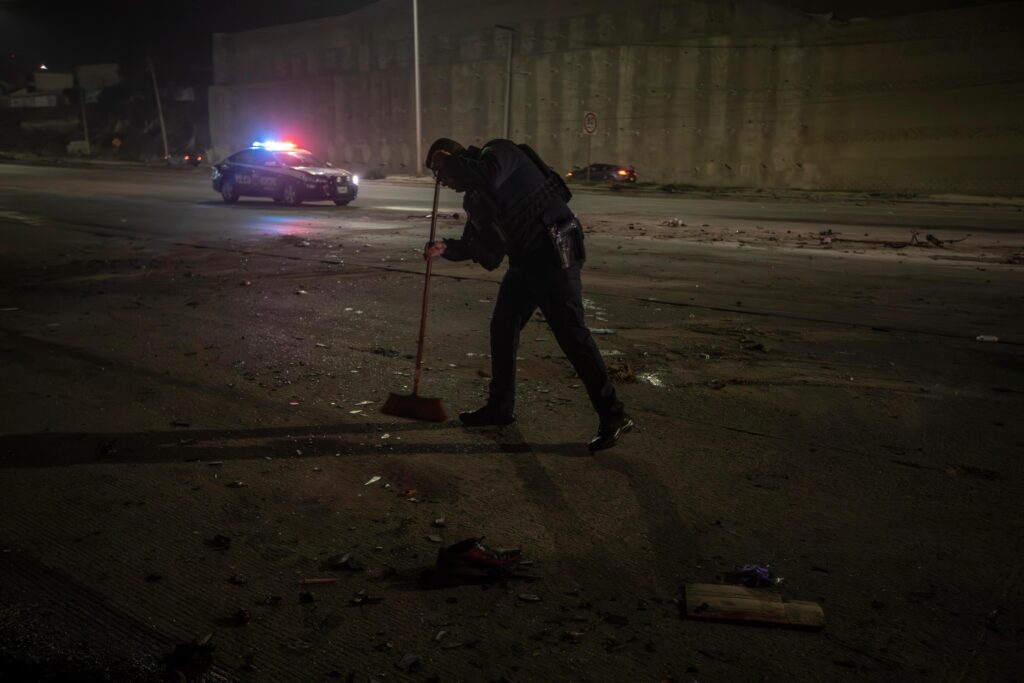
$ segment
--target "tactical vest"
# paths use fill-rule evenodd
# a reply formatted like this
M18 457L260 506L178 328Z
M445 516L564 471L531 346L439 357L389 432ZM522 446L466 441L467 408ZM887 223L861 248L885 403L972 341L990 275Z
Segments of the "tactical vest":
M507 253L514 258L531 253L547 240L546 228L540 220L544 211L557 199L567 203L573 197L560 175L545 164L531 147L525 144L515 145L532 163L522 164L494 191L477 191L477 196L468 198L473 207L467 207L478 230L478 237L487 250L493 252L486 260L492 262L498 251L503 255ZM478 262L487 267L484 259L477 258ZM542 179L538 182L538 171Z

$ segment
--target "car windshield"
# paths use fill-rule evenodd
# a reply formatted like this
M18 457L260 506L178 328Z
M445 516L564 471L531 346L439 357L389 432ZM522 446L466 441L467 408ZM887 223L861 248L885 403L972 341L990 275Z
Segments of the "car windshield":
M275 152L275 159L280 163L286 166L293 167L321 167L325 166L324 162L318 159L308 152L303 150L294 150L296 151Z

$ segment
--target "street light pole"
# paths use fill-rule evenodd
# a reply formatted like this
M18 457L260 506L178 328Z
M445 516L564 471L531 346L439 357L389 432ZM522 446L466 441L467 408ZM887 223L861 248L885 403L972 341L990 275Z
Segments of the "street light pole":
M412 0L413 18L414 55L415 123L415 137L416 159L414 165L417 175L422 175L422 122L420 80L419 47L418 10L418 0Z
M168 162L170 157L168 147L165 123L163 115L161 102L155 74L155 70L151 57L148 61L154 89L154 93L161 130L164 154L164 160Z
M75 79L78 90L78 94L80 102L82 126L85 145L85 152L87 156L91 156L91 149L86 114L85 90L82 87L80 76L76 67L75 74Z
M510 115L512 84L512 66L514 37L515 29L502 25L495 25L497 29L508 31L508 41L506 63L506 85L505 94L504 123L503 127L505 140L510 138Z

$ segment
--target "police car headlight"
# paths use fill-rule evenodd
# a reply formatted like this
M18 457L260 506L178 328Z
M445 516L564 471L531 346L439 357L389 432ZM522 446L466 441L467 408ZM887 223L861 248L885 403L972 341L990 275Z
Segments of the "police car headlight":
M352 178L352 184L355 185L359 185L359 176L357 175L353 175Z

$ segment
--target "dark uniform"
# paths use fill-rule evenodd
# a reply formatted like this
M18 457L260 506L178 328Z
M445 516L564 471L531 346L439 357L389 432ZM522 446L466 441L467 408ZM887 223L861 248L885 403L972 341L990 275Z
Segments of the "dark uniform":
M621 425L627 420L601 355L583 318L581 271L585 256L582 227L566 203L571 196L560 178L528 148L500 138L487 143L483 149L470 148L449 158L444 166L444 180L456 190L466 192L464 203L468 219L461 239L445 239L444 258L455 261L472 259L490 270L496 269L506 254L510 265L501 283L490 325L492 376L488 405L482 410L511 419L515 404L516 355L521 331L538 307L542 311L560 346L585 385L592 405L600 417L602 428Z

